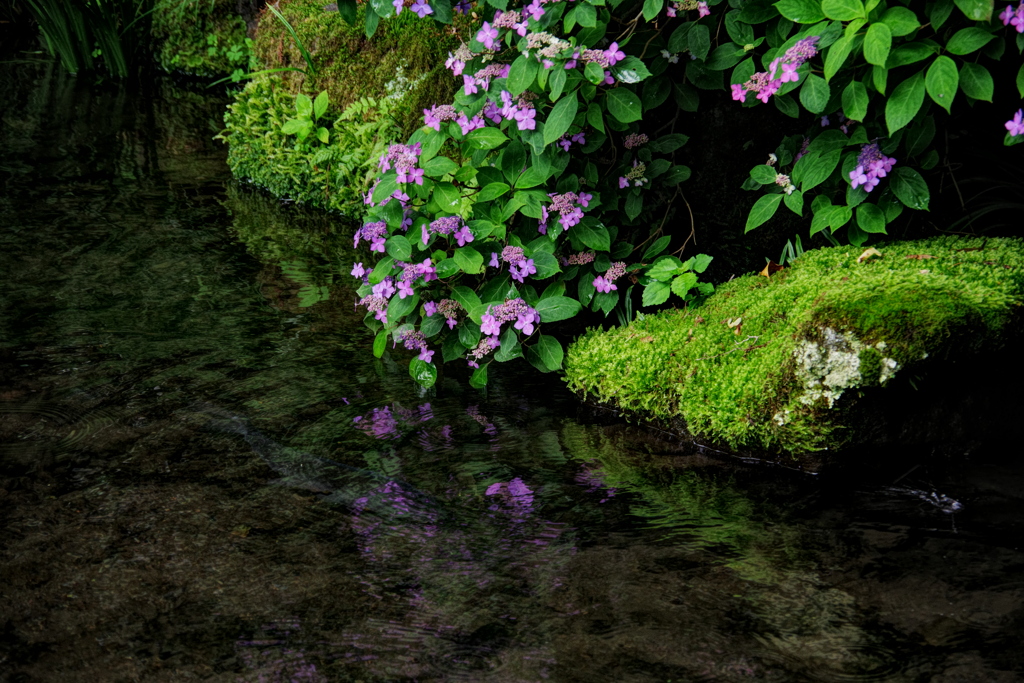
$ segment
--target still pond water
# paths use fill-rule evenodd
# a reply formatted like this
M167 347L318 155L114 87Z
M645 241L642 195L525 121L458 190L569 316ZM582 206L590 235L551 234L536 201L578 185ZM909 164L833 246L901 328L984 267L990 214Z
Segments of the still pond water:
M488 392L473 391L458 371L423 392L408 377L403 354L374 361L347 281L333 282L329 266L354 260L344 223L269 199L233 184L216 141L225 100L158 80L138 92L64 75L51 63L28 56L0 67L0 512L0 681L852 681L1015 681L1024 678L1023 468L1010 453L981 453L957 467L920 463L898 483L892 475L839 482L705 458L581 406L557 379L514 364L493 367Z

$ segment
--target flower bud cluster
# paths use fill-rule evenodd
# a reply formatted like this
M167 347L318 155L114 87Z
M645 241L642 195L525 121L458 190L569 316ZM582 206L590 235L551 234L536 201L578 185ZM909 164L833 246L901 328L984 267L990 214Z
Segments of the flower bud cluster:
M603 293L608 293L614 290L617 290L617 286L612 283L625 273L626 264L623 262L614 262L603 275L595 277L593 284L597 291Z
M419 142L412 145L394 144L389 146L388 150L381 158L379 164L382 172L386 172L394 167L398 174L397 182L402 183L414 182L418 185L423 185L424 170L416 167L421 153L421 146Z
M678 11L687 11L698 10L698 19L710 15L710 10L706 1L700 0L672 0L666 10L667 17L676 17Z
M649 142L649 138L646 134L640 133L629 133L624 140L624 147L627 149L633 149Z
M859 186L863 186L868 193L879 183L879 179L886 176L896 162L896 159L885 156L880 150L877 143L871 143L862 147L861 153L858 157L856 168L850 172L851 187L855 189Z
M430 363L435 352L429 349L424 335L418 331L406 331L401 333L399 338L403 343L406 349L419 351L418 359Z
M817 54L816 44L821 37L812 36L799 41L781 56L772 61L767 72L760 72L753 74L747 82L742 84L735 84L731 86L733 100L744 102L748 92L753 92L759 100L765 103L787 82L796 82L800 79L797 70L804 63Z
M362 238L371 242L371 251L376 251L381 253L385 253L385 245L387 234L387 226L384 221L364 224L361 228L355 231L354 236L354 247L357 247Z

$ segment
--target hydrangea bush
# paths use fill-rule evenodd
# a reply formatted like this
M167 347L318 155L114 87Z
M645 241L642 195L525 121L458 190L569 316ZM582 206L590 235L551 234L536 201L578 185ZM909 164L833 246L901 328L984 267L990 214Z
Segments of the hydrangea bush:
M436 379L435 359L462 360L474 368L472 385L485 385L488 363L524 356L542 372L560 369L564 351L543 326L575 316L585 306L608 313L621 304L629 311L627 282L642 285L644 306L661 305L673 295L690 302L713 291L697 278L711 259L703 254L680 260L688 239L669 254L674 234L663 234L678 188L691 172L677 157L688 138L676 130L679 110L697 111L701 90L730 90L737 107L773 106L809 126L804 132L786 137L763 165L754 168L743 187L764 192L749 212L747 231L770 220L781 204L809 220L811 234L861 245L871 233L880 233L904 208L928 209L929 189L914 165L928 170L939 160L932 146L938 109L950 112L955 99L991 101L995 83L985 64L1024 49L1024 10L1009 8L996 18L991 0L938 0L921 8L878 0L707 0L531 0L521 7L511 0L486 0L471 7L482 22L473 39L448 56L446 66L463 85L452 102L439 102L423 112L423 126L403 144L392 145L380 161L380 174L365 199L367 214L354 243L368 242L370 257L352 267L368 326L377 333L373 351L380 356L391 342L419 352L409 367L413 377L427 386ZM452 7L450 0L373 0L365 14L368 36L380 20L407 8L430 21L450 22L453 11L470 11L468 2ZM1007 124L1009 144L1024 132L1019 113ZM342 15L355 17L354 0L338 2ZM1024 97L1024 69L1016 82Z

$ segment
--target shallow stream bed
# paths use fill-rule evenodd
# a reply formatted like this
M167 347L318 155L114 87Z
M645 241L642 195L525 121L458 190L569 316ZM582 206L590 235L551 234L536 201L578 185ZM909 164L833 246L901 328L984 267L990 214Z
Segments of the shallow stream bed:
M409 379L402 350L375 361L348 280L333 282L329 266L353 260L345 223L285 205L233 184L216 140L224 99L159 80L136 91L67 76L49 61L24 55L0 68L0 530L0 681L748 681L1024 681L1024 466L1015 452L976 453L961 463L914 462L904 470L838 481L712 459L582 408L557 377L539 375L525 364L494 365L487 393L472 390L458 369L424 392Z

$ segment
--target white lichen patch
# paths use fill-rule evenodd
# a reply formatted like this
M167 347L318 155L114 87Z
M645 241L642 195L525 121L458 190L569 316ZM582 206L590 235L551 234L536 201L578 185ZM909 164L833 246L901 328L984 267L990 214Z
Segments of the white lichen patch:
M830 328L824 328L821 342L805 340L797 346L793 353L796 364L796 377L803 385L804 391L797 400L806 405L812 405L824 399L830 409L847 389L861 386L864 382L860 360L861 352L869 347L856 338L852 332L842 333ZM878 381L883 384L895 374L899 366L893 358L883 357ZM785 424L786 416L780 413L773 417L777 424ZM874 345L874 349L881 352L888 347L883 340Z

